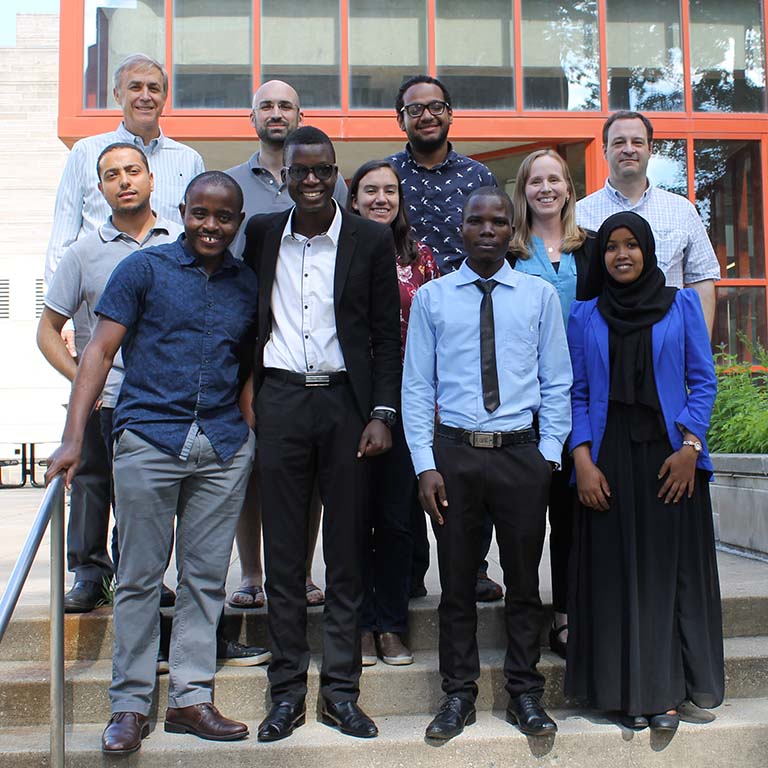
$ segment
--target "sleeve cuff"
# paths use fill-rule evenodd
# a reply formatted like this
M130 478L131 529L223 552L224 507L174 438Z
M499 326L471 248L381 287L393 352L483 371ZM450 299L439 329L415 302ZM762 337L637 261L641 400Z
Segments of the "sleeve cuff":
M562 455L562 445L557 440L550 438L544 438L539 443L539 450L546 460L560 464Z
M436 466L433 452L431 448L424 448L411 453L414 470L416 475L420 475L424 471L436 469Z

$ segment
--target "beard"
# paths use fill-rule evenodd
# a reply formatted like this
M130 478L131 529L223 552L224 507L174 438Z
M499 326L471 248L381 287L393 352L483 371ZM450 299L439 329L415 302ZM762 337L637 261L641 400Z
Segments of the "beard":
M449 126L447 123L442 125L440 132L432 138L425 139L414 132L408 138L412 148L423 154L427 154L440 148L445 144L449 131Z

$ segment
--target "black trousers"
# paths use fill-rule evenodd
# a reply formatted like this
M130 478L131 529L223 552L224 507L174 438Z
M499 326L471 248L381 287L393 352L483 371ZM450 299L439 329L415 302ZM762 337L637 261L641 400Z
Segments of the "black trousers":
M361 616L363 629L381 632L405 633L408 625L408 609L413 541L412 518L416 512L426 518L417 497L417 482L403 430L399 420L392 429L392 448L387 453L371 458L370 488L363 569L365 593Z
M316 477L323 503L323 551L326 567L326 592L323 629L323 659L320 676L320 695L332 702L357 701L361 663L359 615L363 596L361 557L366 514L368 462L355 457L364 425L350 388L346 382L328 387L306 387L267 377L257 396L258 461L261 487L269 634L273 657L268 671L272 700L296 702L305 697L310 654L306 634L305 561L307 549L309 508Z
M85 428L80 466L72 484L69 520L67 532L67 568L75 574L75 580L84 580L101 584L105 578L111 580L113 573L113 565L106 548L111 503L110 484L110 469L106 449L101 432L99 411L94 410L90 415Z
M549 546L552 584L553 608L555 612L568 613L569 558L572 544L577 497L575 487L570 485L573 463L570 454L564 449L561 460L561 470L553 474L550 488L548 509L550 528Z
M504 667L507 692L513 697L528 692L540 695L543 691L543 676L535 670L540 656L539 643L542 609L539 593L538 570L545 534L546 509L551 472L550 467L534 443L493 449L482 449L437 436L434 449L437 467L445 481L448 506L443 512L444 525L434 527L437 542L442 594L439 609L439 660L443 692L474 701L477 695L477 680L480 672L477 639L477 612L475 600L475 580L481 559L484 521L489 514L495 527L505 587L505 618L507 645Z

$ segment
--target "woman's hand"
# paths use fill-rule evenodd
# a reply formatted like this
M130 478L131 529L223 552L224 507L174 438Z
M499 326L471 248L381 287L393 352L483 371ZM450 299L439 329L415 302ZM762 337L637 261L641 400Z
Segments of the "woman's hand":
M692 497L694 490L697 453L693 447L683 446L678 450L667 457L659 471L658 478L662 479L667 474L666 479L658 493L658 498L664 497L664 504L678 503L687 490L688 499Z
M584 506L603 511L608 511L611 493L609 485L604 475L591 459L588 446L584 444L577 447L573 450L573 455L576 473L576 480L579 500Z

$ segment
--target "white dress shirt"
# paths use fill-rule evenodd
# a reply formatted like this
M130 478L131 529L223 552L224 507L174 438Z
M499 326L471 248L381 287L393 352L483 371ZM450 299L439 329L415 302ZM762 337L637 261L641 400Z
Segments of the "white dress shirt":
M264 366L302 373L335 372L347 370L337 334L334 303L334 282L337 248L342 220L340 208L335 204L335 215L327 231L311 238L293 232L293 209L289 216L282 235L271 296L272 330L264 348Z

